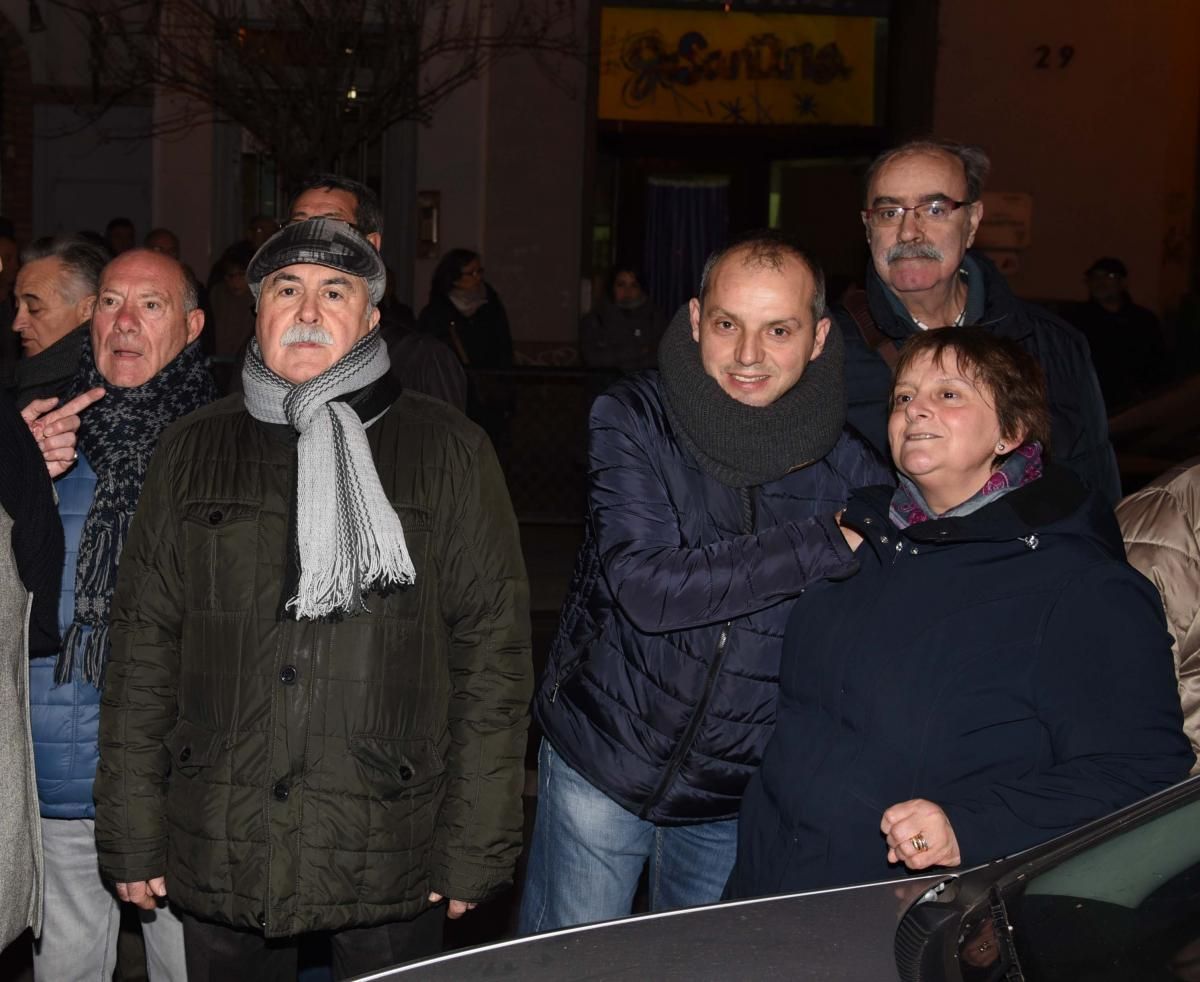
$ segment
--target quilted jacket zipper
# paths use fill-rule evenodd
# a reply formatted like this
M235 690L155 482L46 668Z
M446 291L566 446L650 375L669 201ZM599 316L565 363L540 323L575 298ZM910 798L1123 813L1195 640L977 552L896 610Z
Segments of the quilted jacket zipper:
M713 657L708 670L702 695L693 712L686 729L667 765L662 778L657 786L640 810L640 817L645 818L659 802L674 779L685 757L690 750L697 731L707 713L715 684L723 664L733 623L732 618L724 623L718 638ZM754 529L755 511L752 493L748 487L741 490L745 530L746 534L752 534Z

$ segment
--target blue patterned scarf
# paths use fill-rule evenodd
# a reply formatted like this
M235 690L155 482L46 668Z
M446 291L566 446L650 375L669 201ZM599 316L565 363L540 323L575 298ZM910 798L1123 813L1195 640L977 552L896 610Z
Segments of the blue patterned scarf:
M109 613L119 560L139 498L148 464L162 431L173 421L211 402L216 391L197 341L192 343L150 380L138 387L111 386L98 372L89 335L83 345L79 365L68 398L100 385L107 390L104 398L84 411L77 444L98 477L93 499L82 530L77 557L74 620L65 635L54 673L58 684L72 679L77 658L82 661L83 678L100 688L109 650Z

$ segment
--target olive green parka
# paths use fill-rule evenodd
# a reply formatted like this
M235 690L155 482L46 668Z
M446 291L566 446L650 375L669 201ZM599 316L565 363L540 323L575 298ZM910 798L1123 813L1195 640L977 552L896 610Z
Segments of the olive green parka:
M521 790L531 679L528 591L516 522L495 453L480 429L438 400L406 392L366 432L384 491L400 517L416 572L415 584L366 599L370 611L324 622L296 621L283 611L296 466L296 432L252 419L237 394L181 420L166 432L153 459L121 563L111 618L113 646L104 689L96 795L96 832L102 873L116 883L165 875L170 899L201 918L281 936L409 919L427 907L428 893L479 902L510 881L522 836Z

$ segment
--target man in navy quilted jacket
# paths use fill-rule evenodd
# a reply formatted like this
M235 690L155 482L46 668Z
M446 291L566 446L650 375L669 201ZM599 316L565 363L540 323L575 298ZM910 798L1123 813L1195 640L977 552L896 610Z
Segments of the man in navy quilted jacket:
M521 910L521 931L527 933L628 915L642 870L649 862L651 907L663 910L717 901L735 857L737 807L774 724L780 641L793 601L809 583L854 572L854 555L835 519L852 487L891 482L891 472L863 440L845 428L841 335L829 327L821 269L801 249L777 232L762 232L743 238L709 258L697 297L676 314L660 345L659 369L623 379L594 403L590 416L589 503L585 539L534 709L545 736L540 752L538 810Z

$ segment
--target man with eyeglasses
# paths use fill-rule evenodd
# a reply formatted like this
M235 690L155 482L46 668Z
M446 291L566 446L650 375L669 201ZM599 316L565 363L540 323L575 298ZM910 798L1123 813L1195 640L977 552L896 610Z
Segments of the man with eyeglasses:
M905 340L924 330L978 323L999 336L1012 337L1039 360L1047 376L1052 415L1052 451L1056 459L1114 504L1120 496L1120 482L1108 432L1106 410L1085 339L1073 328L1041 307L1016 298L999 270L980 252L971 249L984 210L980 197L990 163L982 149L941 140L910 142L881 154L868 168L862 219L872 258L864 291L853 291L833 313L845 337L848 421L887 456L886 407L892 367Z

